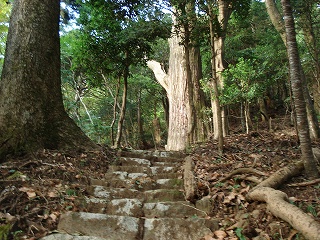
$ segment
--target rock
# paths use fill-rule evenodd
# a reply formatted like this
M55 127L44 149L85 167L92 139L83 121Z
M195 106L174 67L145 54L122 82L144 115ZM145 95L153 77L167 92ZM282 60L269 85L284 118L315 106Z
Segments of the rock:
M191 201L193 201L196 197L196 191L197 193L196 186L196 180L194 174L194 163L192 159L193 158L189 156L185 158L185 161L183 167L184 186L185 194L185 199Z
M118 216L112 215L100 214L81 212L67 212L69 213L62 214L59 221L58 228L58 232L65 232L70 234L74 234L104 238L115 240L132 239L141 239L139 225L140 227L140 219L128 216Z
M75 236L67 234L53 234L45 237L41 238L41 240L106 240L106 238L95 237L89 236Z
M196 202L196 203L195 207L200 210L208 214L213 210L213 204L211 198L211 196L206 196L201 199L197 201Z
M209 222L211 221L206 219L192 218L185 219L163 218L152 218L150 219L146 219L144 225L144 236L143 240L178 240L182 239L185 240L196 240L201 238L208 234L212 234L212 231L218 229L218 222Z

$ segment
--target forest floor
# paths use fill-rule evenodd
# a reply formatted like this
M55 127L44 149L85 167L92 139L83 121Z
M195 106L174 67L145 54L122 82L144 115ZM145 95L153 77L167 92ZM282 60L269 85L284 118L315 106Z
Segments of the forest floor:
M298 240L305 239L285 222L269 213L264 203L246 201L245 197L249 190L254 186L257 179L263 180L279 169L300 158L300 153L294 129L287 124L285 119L279 119L278 123L274 123L274 129L271 133L262 124L249 134L234 133L225 138L225 150L222 156L218 156L217 144L214 140L190 148L188 153L193 156L196 168L196 176L198 180L199 198L205 197L210 198L213 203L213 207L210 217L219 219L221 229L212 236L207 236L205 240L220 239L251 239L260 234L266 239L294 239ZM4 163L0 164L0 239L6 239L5 232L10 233L8 239L38 239L55 230L60 214L66 211L86 211L80 204L80 199L87 194L86 188L91 178L102 178L108 167L116 158L116 152L110 149L99 152L81 153L65 153L46 150L18 158L13 158ZM304 186L294 186L293 184L307 181L306 176L302 175L291 180L279 189L287 193L291 202L320 221L320 183ZM228 174L239 168L248 170L228 178ZM320 147L320 142L314 142L312 147Z

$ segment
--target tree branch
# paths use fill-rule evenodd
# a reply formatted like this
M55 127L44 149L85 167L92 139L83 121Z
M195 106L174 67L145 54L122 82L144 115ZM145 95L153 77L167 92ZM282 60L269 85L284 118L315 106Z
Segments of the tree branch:
M156 79L167 92L168 92L168 84L167 80L168 76L167 75L163 70L160 63L156 61L152 60L148 61L147 60L147 65L153 72L156 78Z

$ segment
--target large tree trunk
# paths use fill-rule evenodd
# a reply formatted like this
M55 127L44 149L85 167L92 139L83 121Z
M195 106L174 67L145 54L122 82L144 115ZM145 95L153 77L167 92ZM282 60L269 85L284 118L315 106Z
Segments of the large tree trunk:
M42 148L61 149L92 147L96 146L74 123L64 110L61 91L59 27L59 15L60 13L59 0L15 0L13 5L3 70L0 83L0 157L10 153L23 153L37 150Z
M169 120L168 137L166 146L166 150L171 151L169 150L176 151L185 150L188 142L188 116L191 115L187 112L191 109L187 106L189 102L187 78L186 74L185 56L184 52L185 50L184 46L180 45L181 38L175 34L169 39L170 51L170 55L169 64L170 68L167 75L161 68L161 66L158 62L152 61L148 61L149 68L152 69L158 81L166 90L169 102Z
M316 114L309 92L306 81L304 72L300 62L300 67L299 67L301 72L300 74L302 78L303 82L303 92L306 103L307 114L307 118L308 118L311 137L315 139L319 139L320 131ZM287 46L285 28L282 16L276 6L275 1L276 0L266 0L265 2L269 17L270 17L272 23L281 36L281 38L287 48Z
M226 32L229 19L232 12L232 8L229 8L230 1L220 0L216 2L218 2L218 13L217 20L220 25L220 29L214 29L213 41L214 57L214 63L215 73L214 73L218 88L223 88L223 78L222 73L225 68L224 63L224 51ZM213 120L214 138L219 139L219 121L220 116L219 111L221 112L221 116L223 135L224 136L228 134L228 126L226 114L225 110L222 106L220 110L217 108L221 105L216 103L218 99L213 95L212 104Z
M284 16L286 34L287 44L287 49L289 61L290 69L290 74L291 84L293 95L296 113L298 132L300 143L301 144L302 158L304 162L304 166L307 174L310 178L317 178L319 175L317 168L316 163L314 156L312 152L311 142L308 124L307 116L306 107L303 90L303 84L301 76L301 66L299 56L298 48L296 40L295 26L291 6L289 0L281 0Z
M194 117L193 126L191 129L190 137L191 136L193 137L190 139L191 143L207 141L208 137L208 133L210 132L209 127L209 121L206 121L205 110L204 112L205 104L205 98L204 93L200 85L200 79L202 79L202 66L201 59L200 50L196 43L191 43L192 47L189 50L190 67L191 73L191 85L192 89L191 94L191 102L193 103Z
M178 151L185 150L188 145L194 142L201 140L206 136L202 119L203 116L200 113L202 109L200 105L203 101L195 103L195 100L200 99L200 97L193 97L200 94L199 79L196 79L200 76L199 72L199 68L193 64L199 64L199 60L197 50L192 48L187 44L182 45L183 39L181 36L182 32L174 28L172 36L169 40L170 53L168 74L162 70L160 63L153 61L148 61L148 67L152 69L158 82L161 84L166 91L169 103L169 119L168 136L166 150ZM198 134L197 132L200 128L203 134ZM202 125L198 126L200 122Z
M222 112L219 99L220 95L218 89L219 89L218 85L218 81L222 79L218 79L216 68L216 63L215 38L215 30L213 24L214 20L214 16L211 8L209 6L209 14L210 18L209 23L210 33L211 55L211 69L212 73L211 86L212 90L211 91L211 100L213 116L214 138L219 140L218 141L218 149L220 154L223 154L224 136L223 131Z

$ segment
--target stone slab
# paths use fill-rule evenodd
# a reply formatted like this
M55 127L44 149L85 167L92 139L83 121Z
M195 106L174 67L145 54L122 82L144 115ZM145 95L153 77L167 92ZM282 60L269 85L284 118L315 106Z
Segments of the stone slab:
M112 215L98 214L82 212L68 212L61 215L58 226L58 231L76 235L76 234L80 235L96 237L105 238L114 240L133 239L141 239L141 234L140 230L141 226L141 219L127 216L116 216Z
M144 225L144 235L143 240L182 240L180 239L187 240L197 240L202 239L206 235L210 234L219 228L217 221L210 220L201 218L190 218L186 219L170 218L152 218L150 219L146 219Z
M207 215L206 213L200 210L195 208L195 206L190 203L186 201L178 201L176 202L163 202L149 203L145 203L143 207L144 216L148 218L182 218L194 216L205 218Z
M124 199L115 199L111 201L106 205L105 212L106 214L115 215L131 216L138 217L142 217L143 213L142 209L143 203L138 199L132 199L126 198Z
M149 167L151 166L151 162L149 160L140 158L133 158L127 157L123 157L119 159L118 164L123 166L126 165L130 165L128 166L134 165L138 165L142 166Z
M66 234L62 234L58 233L60 234L52 234L45 237L41 238L41 240L107 240L107 238L103 238L90 236L77 236Z

